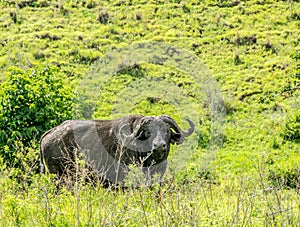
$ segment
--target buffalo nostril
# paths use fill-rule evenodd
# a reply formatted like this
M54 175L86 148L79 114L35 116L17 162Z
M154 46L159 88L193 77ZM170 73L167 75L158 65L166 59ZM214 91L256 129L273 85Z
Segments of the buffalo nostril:
M154 148L157 149L161 149L166 150L167 146L168 145L164 142L159 142L161 143L154 143Z

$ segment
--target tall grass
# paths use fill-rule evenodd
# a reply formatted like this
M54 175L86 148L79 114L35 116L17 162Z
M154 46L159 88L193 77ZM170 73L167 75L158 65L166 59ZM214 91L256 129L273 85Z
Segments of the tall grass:
M234 176L223 177L213 181L206 178L200 178L196 180L183 182L174 177L167 179L164 184L155 184L150 187L120 188L103 188L101 184L85 182L81 176L82 172L77 172L73 185L61 185L57 187L57 179L52 175L32 174L29 181L23 185L18 182L23 177L28 178L26 173L16 178L8 176L11 170L2 170L0 174L0 226L7 226L175 226L296 226L300 220L300 207L299 192L297 188L287 188L282 185L275 185L268 177L267 165L260 165L249 175L245 174Z

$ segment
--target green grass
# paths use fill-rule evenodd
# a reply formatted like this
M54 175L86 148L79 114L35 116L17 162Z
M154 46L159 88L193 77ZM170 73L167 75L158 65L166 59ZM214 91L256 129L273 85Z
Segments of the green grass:
M2 178L0 186L10 189L1 193L2 198L1 207L1 223L6 226L11 225L32 226L36 225L45 226L53 225L58 226L98 226L102 225L123 226L169 226L174 225L179 226L188 225L205 226L214 225L218 226L247 225L255 225L259 226L272 225L295 226L299 220L299 202L298 195L291 190L286 190L273 187L267 187L261 179L265 173L257 171L250 176L241 176L228 184L226 177L216 185L199 179L196 183L190 183L182 185L168 184L162 187L156 186L151 190L144 188L134 189L123 191L112 191L98 187L93 187L78 185L71 191L61 189L59 194L54 194L53 182L44 177L36 177L32 186L22 191L8 179Z
M299 144L300 130L299 114L300 106L300 3L296 1L222 1L214 0L202 2L173 0L165 1L118 0L96 1L49 1L3 0L0 4L0 84L4 81L10 67L18 67L27 70L36 65L52 64L58 67L60 77L75 90L81 80L93 75L89 70L91 65L119 48L143 41L159 41L187 50L196 55L206 65L221 91L227 113L222 122L223 145L214 152L209 142L214 129L212 123L214 119L203 89L192 76L177 69L147 62L138 64L136 68L126 68L109 77L105 84L99 88L100 96L96 100L83 100L83 108L95 107L95 111L77 117L108 118L131 113L158 114L166 113L174 117L185 128L185 115L197 118L195 135L182 147L173 147L171 151L170 164L166 177L168 182L162 187L157 185L150 189L144 188L115 191L79 182L69 190L63 189L57 193L51 176L41 176L8 168L3 164L0 170L0 223L4 226L98 226L102 225L139 226L211 226L296 226L300 220L299 188L300 154ZM37 163L38 150L35 146L26 160L26 170L30 171ZM154 86L161 84L170 88L165 92L162 85L152 92L142 85L152 82ZM177 95L180 103L188 106L174 104ZM184 165L176 168L180 162Z

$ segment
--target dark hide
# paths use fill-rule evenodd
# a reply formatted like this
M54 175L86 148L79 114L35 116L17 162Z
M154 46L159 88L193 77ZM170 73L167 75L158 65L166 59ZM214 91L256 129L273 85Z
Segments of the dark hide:
M153 116L132 115L113 120L69 120L54 128L45 133L42 137L40 147L41 171L45 173L45 167L51 173L57 174L60 176L69 173L73 174L75 167L76 159L81 157L85 161L90 171L92 171L97 175L102 177L112 183L119 183L123 181L129 169L129 165L135 165L143 168L143 172L151 176L156 173L163 175L166 169L167 159L170 149L170 144L181 144L185 138L193 133L194 127L193 123L189 120L190 128L187 132L180 129L175 121L166 115L162 115L157 117Z

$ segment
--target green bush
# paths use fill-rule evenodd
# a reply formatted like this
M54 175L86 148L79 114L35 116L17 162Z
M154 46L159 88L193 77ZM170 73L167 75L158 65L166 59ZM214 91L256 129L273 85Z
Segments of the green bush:
M25 146L29 145L33 140L37 141L44 132L54 126L71 117L72 113L73 99L73 94L70 88L63 83L62 79L56 77L57 69L52 67L46 66L26 71L16 68L9 69L9 74L6 81L1 85L0 96L0 154L10 166L17 166L16 150L18 150L16 144L20 142Z
M300 112L299 112L295 114L291 116L290 116L289 120L286 122L284 130L282 134L283 138L288 141L292 141L298 143L300 143Z
M299 189L300 185L300 168L298 167L285 167L287 168L281 167L276 167L269 170L269 177L268 177L272 184L277 187L283 187L291 189Z

